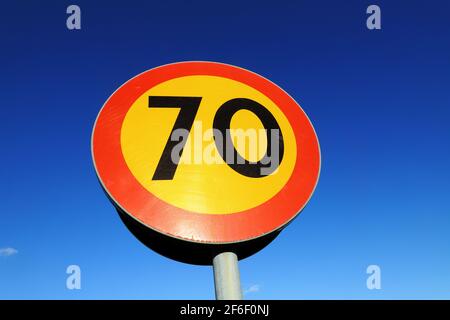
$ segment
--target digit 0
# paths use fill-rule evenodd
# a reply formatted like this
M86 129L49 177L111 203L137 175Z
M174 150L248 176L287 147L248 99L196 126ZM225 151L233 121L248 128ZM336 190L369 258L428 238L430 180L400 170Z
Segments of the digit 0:
M214 134L220 133L225 139L224 146L233 146L231 158L227 153L229 148L218 146L219 152L224 160L232 169L241 174L248 177L257 178L269 175L277 169L284 155L284 144L281 130L276 120L270 112L263 106L254 100L243 98L236 98L225 102L217 111L213 122ZM246 159L244 160L233 145L230 130L230 125L233 115L240 110L248 110L255 114L260 120L265 128L267 140L267 148L265 154L262 159L256 162L251 162ZM276 166L269 166L270 158L272 154L268 155L273 151L278 152L278 161ZM278 148L272 151L272 143L278 144ZM219 139L215 136L216 145ZM263 174L262 168L266 169Z

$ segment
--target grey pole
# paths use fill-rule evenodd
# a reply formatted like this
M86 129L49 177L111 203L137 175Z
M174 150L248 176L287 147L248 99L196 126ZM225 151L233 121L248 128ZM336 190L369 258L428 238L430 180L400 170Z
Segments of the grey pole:
M231 252L224 252L214 257L213 262L214 279L216 299L219 300L242 300L242 293L240 283L240 276L239 272L237 255Z

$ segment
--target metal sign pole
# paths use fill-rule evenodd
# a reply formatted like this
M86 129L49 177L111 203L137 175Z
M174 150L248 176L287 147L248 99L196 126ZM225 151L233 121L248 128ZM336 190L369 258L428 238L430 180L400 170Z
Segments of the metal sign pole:
M239 272L237 254L230 252L224 252L214 257L213 262L214 279L216 299L219 300L242 300L242 293L240 283L240 276Z

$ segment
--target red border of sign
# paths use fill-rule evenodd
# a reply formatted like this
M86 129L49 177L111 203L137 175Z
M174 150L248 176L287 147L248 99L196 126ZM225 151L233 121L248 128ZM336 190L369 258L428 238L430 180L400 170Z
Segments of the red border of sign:
M314 191L320 172L320 150L318 140L311 122L298 104L284 91L273 83L259 75L241 68L216 62L179 62L158 67L144 72L129 80L113 93L101 110L94 125L92 137L92 154L97 174L104 188L114 202L125 212L150 228L162 233L182 240L218 244L239 242L254 239L280 229L296 217L306 204ZM125 115L134 101L153 86L171 79L191 75L209 75L229 78L251 86L271 99L284 113L292 126L296 139L298 153L296 163L291 176L286 184L275 196L258 206L241 212L230 214L202 214L188 211L171 205L151 194L139 183L129 170L122 153L120 143L120 132Z

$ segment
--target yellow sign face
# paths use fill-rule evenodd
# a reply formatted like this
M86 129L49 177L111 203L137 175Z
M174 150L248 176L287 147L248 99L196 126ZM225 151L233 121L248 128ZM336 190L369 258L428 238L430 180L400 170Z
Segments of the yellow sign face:
M229 214L244 211L258 206L272 198L284 187L291 176L296 163L297 151L296 137L287 118L277 105L261 92L243 83L228 78L205 75L193 75L175 78L158 84L140 96L132 105L126 114L122 125L120 137L121 150L127 166L133 175L144 188L161 200L181 209L202 214ZM227 148L226 144L213 134L214 122L220 107L228 101L240 98L251 99L269 111L278 124L284 144L284 152L276 169L268 175L257 178L241 174L228 165L219 151L219 147ZM195 97L201 98L192 126L186 131L185 142L174 176L170 179L151 179L157 168L168 140L175 138L183 140L181 136L174 136L173 128L183 108L149 108L149 97L162 97L160 96ZM241 109L232 116L229 126L233 147L241 157L251 162L260 161L266 153L269 146L265 129L258 115L246 109Z

